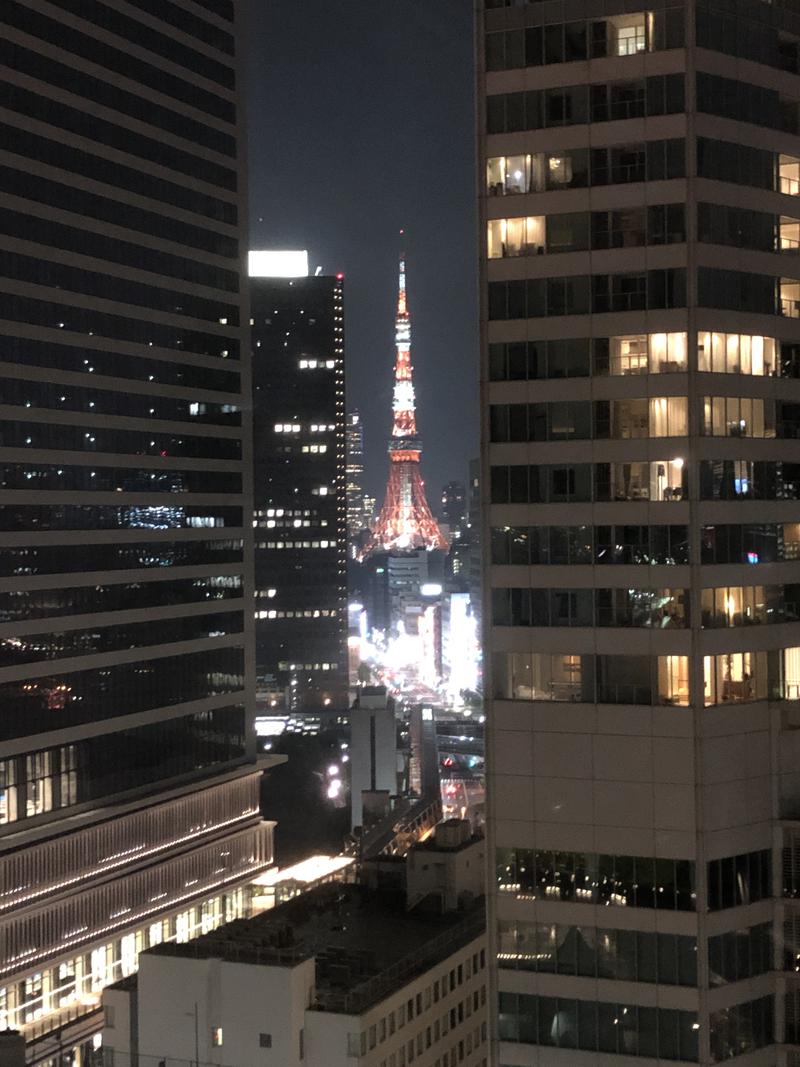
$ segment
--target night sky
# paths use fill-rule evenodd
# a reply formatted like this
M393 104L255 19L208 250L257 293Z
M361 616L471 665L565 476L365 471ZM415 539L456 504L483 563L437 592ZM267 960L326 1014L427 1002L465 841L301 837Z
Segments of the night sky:
M387 470L386 440L390 430L394 319L399 229L405 228L418 424L424 445L423 470L432 506L444 481L466 478L468 460L477 454L476 198L474 165L472 0L250 0L248 95L251 248L309 248L312 271L319 264L325 273L345 272L348 407L361 410L366 430L366 486L382 500Z

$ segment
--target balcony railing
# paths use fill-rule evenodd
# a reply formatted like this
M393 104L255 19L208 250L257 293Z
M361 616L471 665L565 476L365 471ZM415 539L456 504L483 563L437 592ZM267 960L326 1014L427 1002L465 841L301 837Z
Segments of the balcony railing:
M650 705L652 701L652 692L651 687L631 684L602 684L597 685L597 702L605 704L633 704Z
M394 990L407 983L410 978L436 965L485 931L486 923L484 908L480 906L462 921L431 940L422 948L408 955L376 975L345 992L337 989L317 989L315 1007L320 1010L348 1014L360 1014L370 1005L382 999Z
M83 1024L97 1025L98 1030L102 1020L103 1010L101 1006L95 1003L89 1005L77 1003L69 1007L47 1014L43 1017L21 1027L21 1031L28 1045L48 1038L58 1045L62 1037L66 1042L67 1037L65 1030L74 1023L79 1021Z

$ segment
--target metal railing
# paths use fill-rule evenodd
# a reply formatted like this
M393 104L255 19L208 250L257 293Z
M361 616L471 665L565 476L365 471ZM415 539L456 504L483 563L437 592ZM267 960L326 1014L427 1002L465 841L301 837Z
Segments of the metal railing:
M72 1024L79 1021L82 1023L91 1021L99 1024L102 1018L103 1010L100 1005L86 1005L76 1004L49 1014L28 1024L23 1024L19 1031L24 1035L27 1045L46 1040L58 1044L65 1029Z
M601 684L597 685L597 703L636 704L650 705L652 701L652 691L650 687L631 684Z
M221 958L228 962L275 966L294 966L306 959L313 957L313 951L300 948L288 948L253 943L243 936L241 940L235 940L223 938L197 939L185 942L162 942L157 948L157 954L198 959Z
M315 1007L320 1010L349 1014L360 1014L371 1004L380 1000L390 992L406 983L413 975L428 969L454 953L465 944L477 937L486 929L485 911L480 907L461 922L429 941L420 949L404 957L396 963L347 991L317 989Z

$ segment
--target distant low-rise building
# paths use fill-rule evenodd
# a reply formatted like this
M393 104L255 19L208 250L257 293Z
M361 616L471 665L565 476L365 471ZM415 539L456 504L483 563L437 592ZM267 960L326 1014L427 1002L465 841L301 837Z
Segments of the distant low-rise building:
M360 689L350 715L351 826L363 826L365 803L368 817L371 806L373 811L377 795L384 794L387 808L389 799L398 793L397 729L394 700L388 695L385 686L369 686Z
M177 1063L234 1064L238 1067L414 1067L487 1067L484 900L465 889L451 899L439 890L433 867L445 853L458 857L458 865L444 863L443 872L465 874L464 856L473 856L476 876L482 861L482 842L459 838L451 849L446 832L443 849L434 844L419 855L417 868L427 867L423 904L407 910L420 884L409 871L408 895L350 885L324 885L256 918L236 922L191 943L163 945L142 955L138 978L110 988L105 995L104 1058L115 1067L177 1067ZM480 886L483 874L471 880ZM444 910L449 901L459 907Z

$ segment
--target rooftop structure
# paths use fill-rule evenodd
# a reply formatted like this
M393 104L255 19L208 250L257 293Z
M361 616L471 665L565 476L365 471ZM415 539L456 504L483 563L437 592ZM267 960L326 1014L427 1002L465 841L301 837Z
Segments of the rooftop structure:
M192 943L164 945L145 954L135 989L125 985L109 990L103 1001L113 1023L104 1033L104 1046L113 1048L114 1067L132 1067L132 1047L146 1064L147 1057L233 1063L240 1067L345 1067L357 1056L359 1064L375 1067L393 1057L396 1064L418 1060L422 1067L444 1062L479 1067L486 1062L484 916L482 898L457 913L406 911L404 895L352 886L322 886L254 919L235 922Z

